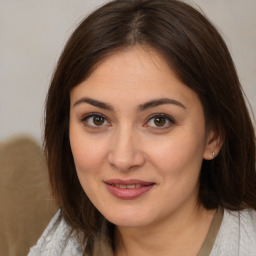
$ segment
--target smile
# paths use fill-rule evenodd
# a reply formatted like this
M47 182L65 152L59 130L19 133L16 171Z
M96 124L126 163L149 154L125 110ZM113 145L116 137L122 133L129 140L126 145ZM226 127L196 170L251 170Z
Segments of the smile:
M132 189L139 188L143 185L138 184L128 185L117 184L113 184L113 186L115 186L121 189Z
M104 182L109 192L116 197L123 199L134 199L138 197L151 190L155 184L156 183L142 181L140 180L108 180Z

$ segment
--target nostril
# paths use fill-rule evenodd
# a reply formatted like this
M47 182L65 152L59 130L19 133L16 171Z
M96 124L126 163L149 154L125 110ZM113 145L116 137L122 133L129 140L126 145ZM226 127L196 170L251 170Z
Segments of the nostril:
M129 171L132 169L137 168L144 165L145 161L145 159L143 153L139 152L125 151L119 151L117 152L110 152L108 156L108 161L112 167L114 167L119 170L122 171Z

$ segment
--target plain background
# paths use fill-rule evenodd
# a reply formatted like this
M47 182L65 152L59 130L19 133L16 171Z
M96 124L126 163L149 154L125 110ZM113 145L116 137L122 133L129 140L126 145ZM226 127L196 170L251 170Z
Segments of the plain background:
M108 1L100 0L46 0L42 1L28 0L0 0L0 115L0 141L22 134L33 136L37 141L41 142L43 123L43 111L45 98L53 70L66 41L79 22L94 9ZM251 104L253 111L256 112L256 41L256 0L185 0L207 15L220 31L230 50L238 71L239 76L245 92Z

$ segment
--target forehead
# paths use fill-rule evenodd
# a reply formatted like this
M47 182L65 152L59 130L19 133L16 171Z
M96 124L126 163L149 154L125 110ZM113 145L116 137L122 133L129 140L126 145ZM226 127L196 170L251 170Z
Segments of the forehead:
M97 97L97 99L104 101L114 101L118 98L131 104L136 100L141 101L141 102L156 98L173 97L179 100L187 102L188 105L195 100L198 100L197 95L189 88L180 81L174 72L161 55L155 50L148 47L137 46L120 51L114 53L99 63L90 76L71 91L71 102L82 96L85 97Z
M93 76L100 75L107 76L110 72L113 79L120 79L124 78L120 74L125 75L135 79L140 77L146 79L147 77L151 80L158 77L159 73L168 73L175 77L174 73L162 56L156 50L152 48L147 46L138 45L133 47L127 48L114 52L98 64L94 70L92 74ZM143 76L146 74L147 72L147 76Z

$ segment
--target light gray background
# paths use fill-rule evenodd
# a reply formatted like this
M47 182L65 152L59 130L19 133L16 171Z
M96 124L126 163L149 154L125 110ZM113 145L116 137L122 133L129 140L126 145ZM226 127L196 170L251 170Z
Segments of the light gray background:
M29 134L40 142L42 132L44 100L54 67L68 37L82 18L98 6L108 1L100 0L46 0L42 1L30 0L0 0L0 106L0 140L6 139L19 134ZM237 68L240 79L254 112L256 112L256 39L256 0L193 0L185 1L201 9L220 30L230 50Z

